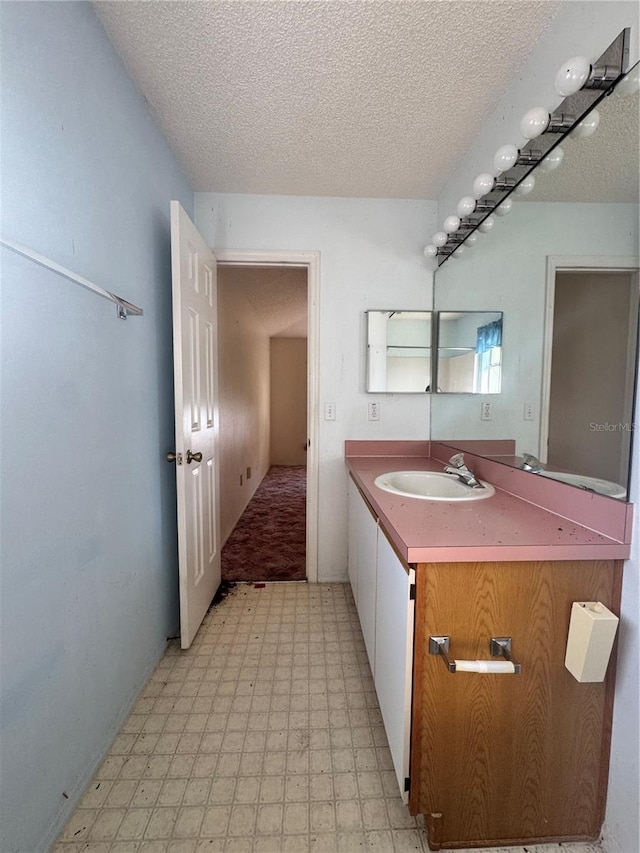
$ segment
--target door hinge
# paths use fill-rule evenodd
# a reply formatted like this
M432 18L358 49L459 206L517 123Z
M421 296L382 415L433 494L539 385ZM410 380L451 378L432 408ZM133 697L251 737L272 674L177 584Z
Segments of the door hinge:
M411 583L409 587L409 600L413 600L412 601L416 599L416 587L415 583Z
M405 777L404 782L404 792L409 792L410 790L410 777Z

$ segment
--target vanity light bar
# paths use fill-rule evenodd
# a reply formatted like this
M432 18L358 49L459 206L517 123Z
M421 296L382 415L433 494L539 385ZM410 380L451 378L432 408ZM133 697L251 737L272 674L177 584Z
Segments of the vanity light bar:
M592 66L585 57L573 57L563 64L556 77L556 92L566 95L553 114L540 107L528 111L522 120L523 135L528 141L520 148L505 145L496 155L503 156L503 149L510 149L508 162L514 164L492 180L491 173L479 175L474 184L480 181L480 188L473 197L466 197L459 202L459 211L468 215L447 218L446 224L457 221L456 228L446 227L444 232L438 232L424 251L426 257L435 258L440 266L477 230L486 233L493 225L493 214L513 192L526 193L533 187L534 177L529 175L574 128L581 123L600 101L609 94L628 69L630 30L626 27ZM492 193L503 193L499 198L488 198ZM506 214L511 207L511 203L501 212ZM464 210L460 209L461 204L467 205Z

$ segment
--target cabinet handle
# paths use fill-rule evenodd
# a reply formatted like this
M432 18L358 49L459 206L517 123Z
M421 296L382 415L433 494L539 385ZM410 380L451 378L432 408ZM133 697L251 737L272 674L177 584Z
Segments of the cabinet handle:
M449 655L450 635L429 636L429 654L442 656L449 673L466 672L500 674L512 674L519 675L521 671L521 665L513 660L511 654L511 637L491 637L489 644L489 652L492 657L503 657L502 661L472 660L450 660Z

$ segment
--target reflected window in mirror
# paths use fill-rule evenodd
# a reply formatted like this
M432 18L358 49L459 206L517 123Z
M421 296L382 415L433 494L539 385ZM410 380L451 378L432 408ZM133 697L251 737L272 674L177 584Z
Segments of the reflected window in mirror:
M437 330L437 391L441 393L496 394L501 392L502 362L502 340L503 318L502 312L465 312L447 311L438 313Z
M396 310L366 311L367 341L367 378L366 391L372 393L424 393L430 391L432 366L431 361L432 313L424 311Z

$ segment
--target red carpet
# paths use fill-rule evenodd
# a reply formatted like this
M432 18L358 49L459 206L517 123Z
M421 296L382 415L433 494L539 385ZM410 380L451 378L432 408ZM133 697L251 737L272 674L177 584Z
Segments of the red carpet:
M269 470L227 541L222 551L222 580L227 581L283 581L304 580L306 576L306 550L305 546L306 526L306 468L302 466L272 466Z

